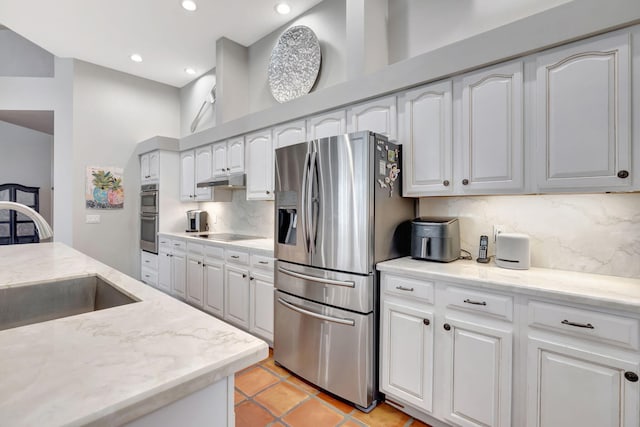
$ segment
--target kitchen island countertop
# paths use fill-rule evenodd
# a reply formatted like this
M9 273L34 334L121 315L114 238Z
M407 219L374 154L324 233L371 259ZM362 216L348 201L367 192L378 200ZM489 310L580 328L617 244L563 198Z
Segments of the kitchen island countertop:
M441 280L453 284L460 284L474 287L525 294L530 296L551 297L569 302L581 303L604 308L634 311L640 309L640 279L540 268L531 268L527 270L504 269L496 266L494 262L483 264L470 260L459 260L448 263L442 263L418 260L407 257L378 263L376 267L381 272L412 276L421 279Z
M14 426L121 425L185 397L267 357L268 348L265 342L156 290L61 243L46 243L0 247L0 289L66 279L97 275L140 301L135 303L0 331L0 424Z

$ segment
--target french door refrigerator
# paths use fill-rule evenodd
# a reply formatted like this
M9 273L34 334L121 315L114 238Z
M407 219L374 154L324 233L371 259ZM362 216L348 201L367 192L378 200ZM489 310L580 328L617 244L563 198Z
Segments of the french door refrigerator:
M409 221L414 215L414 201L401 197L400 160L400 146L389 142L386 137L369 132L359 132L315 140L277 149L275 165L275 255L277 262L275 281L276 292L275 303L274 358L277 363L310 382L354 404L361 410L367 411L375 407L377 396L377 373L379 284L375 268L377 262L409 254Z

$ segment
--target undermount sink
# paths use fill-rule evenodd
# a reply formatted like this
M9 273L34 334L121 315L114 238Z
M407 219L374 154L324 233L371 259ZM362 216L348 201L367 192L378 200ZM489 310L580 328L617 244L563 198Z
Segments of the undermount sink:
M8 329L89 312L96 311L133 303L139 301L122 292L98 276L90 276L82 278L48 282L33 285L21 286L0 289L0 330Z

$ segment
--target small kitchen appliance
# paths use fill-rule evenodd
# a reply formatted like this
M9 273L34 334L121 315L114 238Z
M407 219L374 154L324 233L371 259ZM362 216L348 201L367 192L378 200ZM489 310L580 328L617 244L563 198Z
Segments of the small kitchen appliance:
M187 227L186 232L202 232L206 231L207 227L207 212L200 210L190 210L186 212L187 218Z
M519 233L499 233L496 239L496 265L503 268L514 269L528 269L530 266L530 244L528 235Z
M457 218L453 217L420 217L413 220L411 224L411 257L417 259L442 262L450 262L459 258L460 254L460 243L459 222Z

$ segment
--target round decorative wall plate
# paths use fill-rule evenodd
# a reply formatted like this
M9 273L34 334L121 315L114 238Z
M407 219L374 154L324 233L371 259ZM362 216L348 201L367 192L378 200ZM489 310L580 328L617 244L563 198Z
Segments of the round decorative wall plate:
M294 99L308 93L314 85L320 70L321 60L321 52L319 42L314 32L308 26L294 26L285 31L278 40L272 51L268 71L268 79L271 92L275 99L281 103Z

